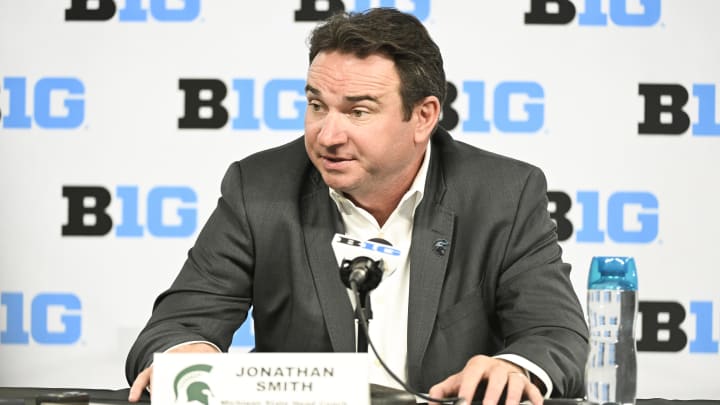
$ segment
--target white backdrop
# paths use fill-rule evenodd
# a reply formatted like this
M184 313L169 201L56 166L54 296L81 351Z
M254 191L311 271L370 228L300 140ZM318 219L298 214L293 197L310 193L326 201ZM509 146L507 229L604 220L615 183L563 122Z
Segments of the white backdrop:
M1 1L0 9L0 386L125 388L124 360L130 345L148 317L154 297L170 284L218 197L220 180L228 164L249 154L300 137L304 95L293 90L305 78L308 33L326 10L342 1L119 0ZM720 110L717 89L720 84L720 2L712 0L598 0L518 1L344 0L346 10L389 4L418 15L443 50L448 78L459 92L444 115L446 128L463 141L536 164L545 170L567 262L573 264L572 280L583 303L589 261L593 255L631 255L637 259L643 315L639 319L639 397L719 398L720 278L715 249L720 226L717 155L720 151ZM217 128L179 128L179 119L198 113L191 92L180 89L181 79L227 88L221 107L200 108L198 124ZM238 333L235 350L244 350L253 338L247 329ZM204 89L199 96L206 100L219 93ZM104 195L97 200L79 186ZM109 197L94 213L88 208ZM76 235L92 230L99 235Z

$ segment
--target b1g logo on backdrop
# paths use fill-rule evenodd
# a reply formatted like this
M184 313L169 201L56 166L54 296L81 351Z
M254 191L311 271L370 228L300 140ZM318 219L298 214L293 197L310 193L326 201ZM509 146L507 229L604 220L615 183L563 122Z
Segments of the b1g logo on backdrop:
M143 5L148 0L71 0L70 7L65 10L65 21L110 21L116 14L120 22L141 22L152 20L163 22L188 22L196 20L200 14L201 0L149 0L149 7Z
M429 17L430 11L430 0L407 0L403 1L399 0L353 0L301 0L300 9L295 11L294 19L298 22L305 21L321 21L338 12L346 11L357 12L366 10L373 7L390 7L395 8L413 15L421 21L425 20ZM412 3L413 7L409 9L404 6L409 3ZM354 6L348 9L348 5Z
M687 347L690 353L704 354L709 353L720 353L718 341L713 338L714 324L714 319L720 319L714 312L719 306L710 301L690 301L689 308L675 301L640 301L638 307L640 315L640 330L641 336L637 343L638 351L661 352L678 352L683 350ZM692 314L695 320L694 324L689 322L684 327L683 324L688 314ZM688 343L688 335L694 337Z
M606 26L610 24L628 27L648 27L657 25L661 17L661 0L530 0L530 11L525 14L525 24L536 24L559 25L570 24L577 16L577 21L580 26ZM584 7L584 11L578 13L578 7ZM606 7L608 11L604 11Z
M0 306L4 308L5 321L0 323L0 344L28 344L32 342L45 345L66 345L78 342L81 336L82 324L82 305L78 296L71 293L55 293L45 292L32 296L19 292L0 292ZM31 318L25 319L26 313Z
M139 186L116 186L115 196L122 206L115 230L116 237L143 237L146 231L151 235L157 237L189 237L195 233L197 226L197 196L194 190L186 186L157 186L150 189L142 202ZM63 186L62 196L67 199L68 210L67 223L62 226L62 236L104 236L111 232L115 221L107 211L112 201L111 191L101 186ZM144 215L140 208L144 206L145 210Z
M80 127L83 123L85 118L85 86L80 79L72 77L45 77L34 81L24 77L3 77L0 93L4 102L0 109L1 128L12 129L29 129L34 126L45 129L72 129Z
M504 81L493 85L482 81L462 81L463 94L467 97L467 115L461 122L461 118L453 104L458 98L457 86L453 82L448 82L447 98L444 104L440 125L447 130L454 130L460 122L462 131L468 133L488 133L494 130L503 133L534 133L540 131L544 125L545 108L544 103L545 91L539 83L531 81ZM488 112L488 108L492 108L492 117Z
M693 136L720 136L720 126L716 112L717 93L715 84L692 84L692 96L697 99L697 110L690 111L687 106L690 96L688 89L679 84L660 84L640 83L637 91L644 99L644 121L638 124L638 134L643 135L680 135L686 133L690 128ZM697 112L697 120L691 124L690 114Z
M635 243L639 244L650 243L657 239L659 231L659 202L655 195L646 191L625 191L615 192L606 197L602 196L598 191L579 191L573 196L563 191L548 191L548 197L550 204L549 210L551 218L556 221L558 238L561 242L568 240L575 234L576 241L580 243L602 243L607 240L617 243ZM578 223L574 223L567 217L574 205L581 207L582 213ZM606 218L606 223L601 223L602 218Z
M234 78L229 86L219 79L179 79L179 88L184 94L184 115L178 119L178 129L219 129L225 127L230 120L232 130L258 130L262 124L270 130L303 130L306 103L304 79L272 79L262 85L249 78ZM448 98L445 104L441 125L450 131L462 123L462 131L486 133L493 131L512 133L531 133L539 131L544 126L544 89L539 83L522 81L505 81L493 85L480 81L463 81L462 88L468 102L468 115L462 119L452 103L458 98L456 85L448 82ZM228 95L228 87L232 88L237 107L237 111L230 111L223 104ZM256 98L262 99L262 110L255 103ZM492 116L488 111L492 107Z
M271 79L263 85L262 90L255 90L258 86L253 78L234 78L231 85L237 101L237 109L232 117L232 130L255 130L260 128L261 121L268 128L274 130L302 130L306 105L305 92L305 79ZM222 104L228 93L228 88L223 81L216 79L179 79L179 88L184 94L184 115L178 121L178 129L219 129L224 127L231 118L231 114ZM262 116L258 113L255 102L256 91L262 93Z

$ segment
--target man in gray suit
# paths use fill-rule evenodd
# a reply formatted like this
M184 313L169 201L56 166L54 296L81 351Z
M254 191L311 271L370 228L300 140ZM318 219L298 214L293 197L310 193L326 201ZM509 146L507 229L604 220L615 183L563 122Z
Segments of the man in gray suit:
M393 268L386 269L379 287L372 293L374 318L369 329L380 354L414 388L436 397L457 395L470 400L482 383L486 404L495 404L505 390L508 404L517 404L523 397L538 405L546 396L576 397L583 394L583 368L587 353L587 330L582 311L569 279L569 265L563 263L554 225L547 211L546 183L543 173L533 166L455 141L438 124L447 86L440 51L418 19L393 9L376 9L362 14L337 14L312 32L310 48L304 137L282 146L256 154L231 165L223 179L219 203L201 232L174 284L157 298L152 316L129 353L125 372L132 387L130 399L135 401L151 381L153 352L224 352L252 306L257 351L288 352L356 351L352 301L340 279L331 241L336 232L360 239L385 238L404 253ZM371 382L395 386L380 368L371 371Z

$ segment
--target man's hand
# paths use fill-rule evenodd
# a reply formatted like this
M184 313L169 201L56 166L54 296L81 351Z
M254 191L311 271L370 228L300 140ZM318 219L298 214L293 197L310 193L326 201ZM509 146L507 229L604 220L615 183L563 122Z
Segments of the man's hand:
M152 382L152 365L151 365L139 374L131 386L128 401L131 402L137 402L140 400L142 393L145 388L147 388L149 392ZM216 348L209 344L203 343L190 343L174 347L165 353L216 353L218 352Z
M539 390L526 375L523 369L516 365L507 361L482 355L476 355L469 360L463 370L449 377L443 381L430 388L429 395L434 398L448 397L457 395L465 400L469 404L473 399L476 389L482 380L488 381L482 405L497 405L504 389L506 388L506 405L517 405L523 398L527 398L534 405L542 405L543 397Z

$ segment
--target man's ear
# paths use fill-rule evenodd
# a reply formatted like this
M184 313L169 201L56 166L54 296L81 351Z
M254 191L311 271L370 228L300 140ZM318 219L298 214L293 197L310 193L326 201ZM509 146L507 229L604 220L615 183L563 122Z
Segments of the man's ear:
M436 96L427 96L416 104L413 112L416 118L416 122L415 139L416 143L425 143L427 141L434 130L438 122L440 114L440 102Z

